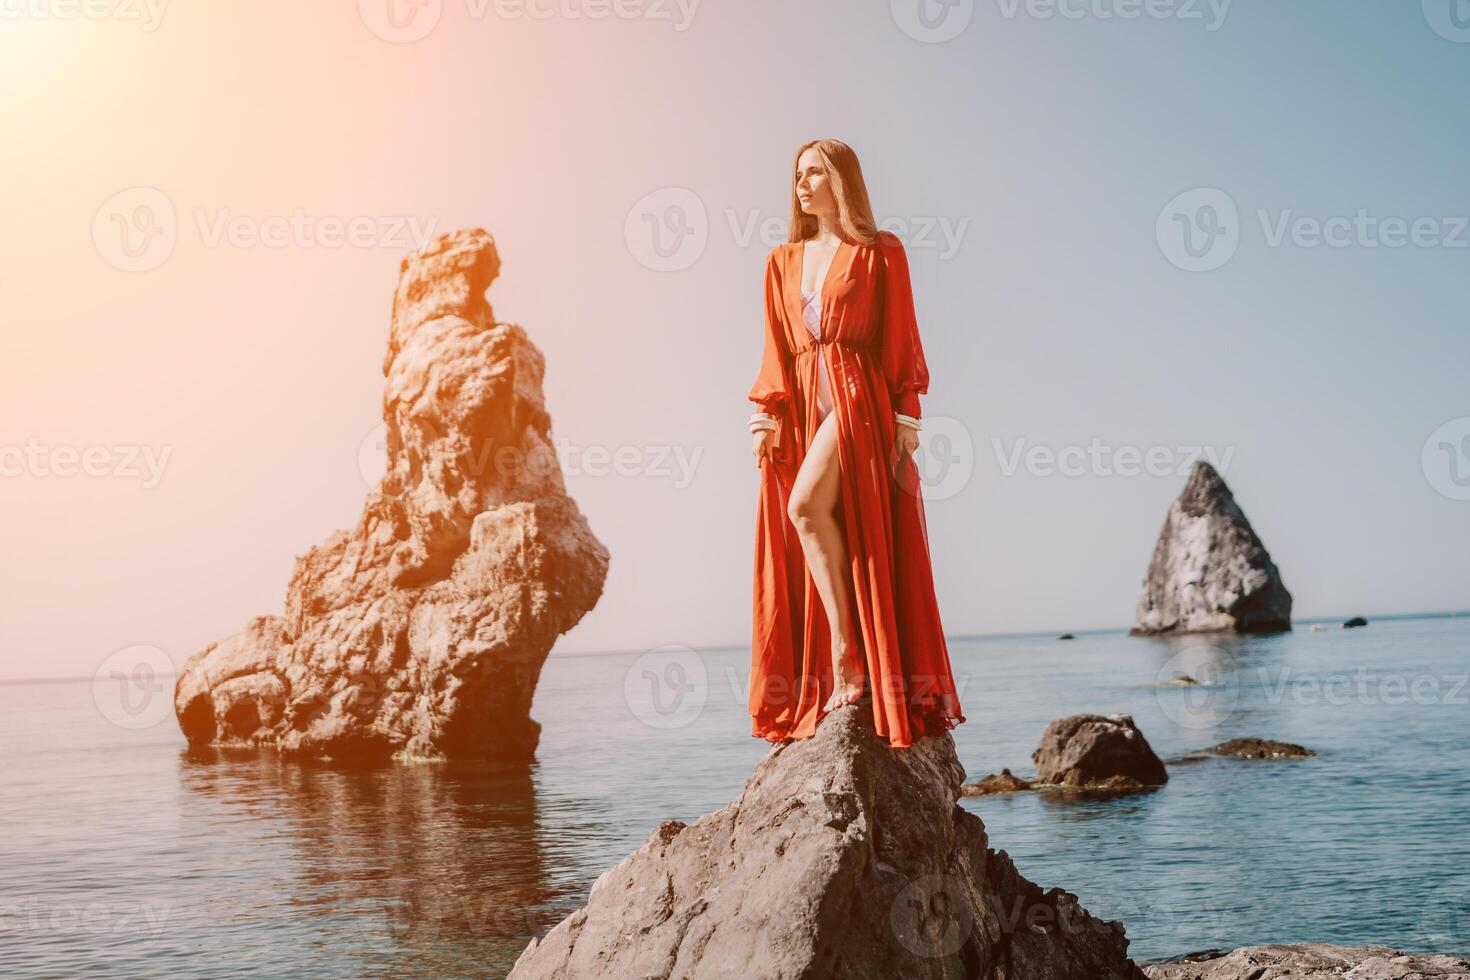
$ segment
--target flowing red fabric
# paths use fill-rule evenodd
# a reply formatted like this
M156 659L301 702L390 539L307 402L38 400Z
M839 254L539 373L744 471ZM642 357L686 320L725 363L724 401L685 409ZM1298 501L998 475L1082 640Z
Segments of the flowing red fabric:
M816 402L818 357L825 361L836 419L841 494L838 507L850 558L852 615L876 732L895 748L909 747L920 736L946 731L964 721L950 665L934 589L921 486L911 454L894 454L895 411L919 417L919 396L927 392L929 376L918 333L906 254L898 236L880 229L872 243L842 241L821 284L821 340L814 337L801 316L802 242L782 242L768 255L765 272L765 337L760 369L747 397L777 418L776 449L761 465L755 549L751 684L748 707L754 736L777 742L813 736L835 684L831 667L830 626L787 509L793 482L821 420Z

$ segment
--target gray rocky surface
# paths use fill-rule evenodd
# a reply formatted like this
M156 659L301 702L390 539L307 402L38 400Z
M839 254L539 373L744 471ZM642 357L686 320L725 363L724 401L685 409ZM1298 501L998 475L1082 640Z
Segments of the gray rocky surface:
M1062 888L1043 889L1020 876L1006 852L992 848L982 821L955 803L964 775L949 734L923 737L907 750L892 750L874 734L867 707L852 704L825 717L814 737L772 747L735 802L688 825L667 820L640 848L599 877L585 905L527 947L509 976L514 980L628 978L776 980L934 978L1005 978L1009 980L1143 980L1127 953L1123 925L1096 919Z

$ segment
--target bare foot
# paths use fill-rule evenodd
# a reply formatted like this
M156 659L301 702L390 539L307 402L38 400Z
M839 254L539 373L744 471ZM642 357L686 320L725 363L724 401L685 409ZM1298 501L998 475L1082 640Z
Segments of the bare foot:
M833 674L835 682L833 693L824 706L823 713L827 713L841 706L854 703L863 695L863 677L850 655L850 648L845 645L833 652Z

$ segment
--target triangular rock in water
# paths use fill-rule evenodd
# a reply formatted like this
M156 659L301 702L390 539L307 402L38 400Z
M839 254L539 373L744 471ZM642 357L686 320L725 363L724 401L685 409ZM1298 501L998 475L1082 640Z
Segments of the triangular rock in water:
M991 850L982 821L955 803L965 775L949 733L921 738L910 749L892 750L875 735L866 706L840 707L821 722L814 737L775 746L757 767L738 800L690 825L668 820L640 848L595 881L587 904L528 946L509 975L512 980L590 980L594 977L745 980L993 978L1025 980L1140 980L1122 924L1094 919L1071 894L1057 887L1045 891L1019 875L1006 852Z
M1153 552L1131 634L1139 635L1178 632L1233 631L1242 633L1290 630L1291 598L1276 567L1222 478L1208 462L1197 460L1184 491L1171 506Z
M383 417L388 466L352 530L336 532L296 560L282 616L257 616L239 634L209 646L186 662L176 682L175 705L181 727L192 744L263 745L310 756L436 758L454 755L529 760L538 741L539 725L528 716L539 673L555 639L575 625L600 597L610 558L565 490L542 391L543 357L520 326L496 322L484 293L501 268L493 237L478 228L442 235L402 261L384 371Z

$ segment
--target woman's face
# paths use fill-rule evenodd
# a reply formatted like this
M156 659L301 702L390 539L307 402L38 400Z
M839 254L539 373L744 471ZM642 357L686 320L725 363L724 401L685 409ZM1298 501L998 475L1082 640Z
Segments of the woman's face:
M828 174L815 147L810 147L799 156L796 177L796 190L800 206L805 213L815 215L821 213L835 213L837 209L835 194L830 182Z

